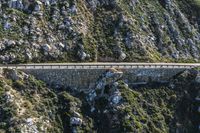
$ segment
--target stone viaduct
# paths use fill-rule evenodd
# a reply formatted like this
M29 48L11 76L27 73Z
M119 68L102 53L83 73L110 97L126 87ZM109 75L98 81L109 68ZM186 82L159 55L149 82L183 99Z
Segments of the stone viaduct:
M63 86L68 87L79 89L88 89L94 87L95 84L99 77L107 70L113 68L121 70L124 73L122 79L126 81L129 85L134 84L142 84L148 82L149 80L157 82L166 82L171 78L182 71L196 67L200 67L200 64L167 63L66 63L58 64L60 63L51 64L47 63L49 64L31 64L9 65L4 65L0 66L0 68L4 68L19 69L25 72L26 73L34 75L37 78L45 82L50 85L54 85L58 84Z

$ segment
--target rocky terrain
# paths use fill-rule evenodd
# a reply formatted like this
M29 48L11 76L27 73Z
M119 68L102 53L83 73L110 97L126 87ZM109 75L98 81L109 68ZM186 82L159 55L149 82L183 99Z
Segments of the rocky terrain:
M7 63L44 62L73 62L82 61L86 62L93 61L123 61L146 62L199 62L200 56L199 52L200 36L199 26L200 22L199 18L200 0L129 0L125 1L119 0L0 0L0 63Z
M58 88L56 89L48 86L43 82L38 80L32 76L19 71L6 69L0 71L0 133L13 133L17 132L22 133L67 133L65 132L79 133L83 132L112 133L118 132L129 133L198 133L199 117L198 109L200 97L199 87L200 85L200 75L198 70L188 70L172 78L168 84L161 84L150 82L146 85L140 86L129 86L125 81L121 80L123 74L121 71L113 69L109 70L101 75L96 83L96 87L88 90L82 91L71 90L70 88Z
M200 0L0 0L0 64L21 63L68 62L200 62ZM116 69L111 69L102 74L96 82L94 87L83 90L79 90L64 86L50 86L46 83L39 80L35 77L18 70L4 69L0 69L0 133L96 133L195 133L199 132L200 117L199 119L200 105L200 69L187 70L171 78L168 83L161 83L149 81L147 84L137 85L131 85L122 79L123 72Z

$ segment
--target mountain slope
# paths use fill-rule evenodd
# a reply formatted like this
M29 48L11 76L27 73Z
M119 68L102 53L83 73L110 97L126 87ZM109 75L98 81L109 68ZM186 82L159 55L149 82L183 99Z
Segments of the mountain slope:
M109 70L101 75L96 83L96 87L89 89L86 91L75 90L64 86L60 88L54 88L49 87L43 82L38 80L34 77L26 74L20 71L5 69L0 71L0 133L11 133L15 132L22 133L41 133L45 132L52 133L67 133L65 132L80 133L91 132L104 133L123 132L127 133L132 132L139 133L143 132L156 133L194 133L198 132L199 116L198 108L200 102L194 99L200 97L199 87L200 81L199 82L200 76L196 70L186 71L172 78L169 85L150 82L146 85L140 86L130 86L121 79L123 72L115 70Z
M159 62L163 61L170 62L198 62L200 57L199 52L200 37L199 30L199 0L129 0L125 1L119 0L67 0L63 1L59 0L55 1L43 0L32 0L34 1L22 0L12 1L0 0L0 8L0 62L10 63L33 62L55 62L88 61L122 61L145 62Z

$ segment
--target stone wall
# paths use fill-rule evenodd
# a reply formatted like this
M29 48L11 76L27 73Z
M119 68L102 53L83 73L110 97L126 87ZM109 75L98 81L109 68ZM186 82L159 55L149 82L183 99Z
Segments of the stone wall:
M152 81L165 82L167 81L174 76L181 72L185 70L186 69L180 68L181 69L177 68L176 69L168 68L144 68L142 69L126 69L122 70L124 73L123 77L129 84L137 82L146 82L150 80Z
M50 85L57 84L63 85L66 87L70 87L80 89L85 89L92 88L94 87L96 82L99 78L106 70L104 69L25 69L24 72L34 75L37 78L44 81L45 82ZM131 84L143 82L146 82L150 80L153 81L158 81L163 82L167 81L172 77L185 69L181 68L182 69L163 68L150 68L138 69L134 68L136 69L121 69L124 73L122 78L127 81L127 83Z

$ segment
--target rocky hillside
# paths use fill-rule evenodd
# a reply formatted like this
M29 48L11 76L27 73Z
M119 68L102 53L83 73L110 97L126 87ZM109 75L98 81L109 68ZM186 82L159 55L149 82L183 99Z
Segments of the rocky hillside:
M61 62L90 61L111 61L158 62L162 61L171 62L198 62L200 58L200 33L199 28L200 22L199 18L200 0L117 0L0 0L0 63L46 62Z
M91 133L95 132L100 133L114 133L118 132L129 133L190 133L197 133L199 124L198 101L200 98L200 77L198 71L194 70L184 72L172 78L168 85L156 84L151 82L144 86L130 86L120 79L123 73L114 69L102 74L96 82L96 86L95 88L80 92L69 88L60 88L54 89L46 86L43 82L36 79L32 76L19 71L5 69L0 71L0 133L64 133L68 132L77 133Z

